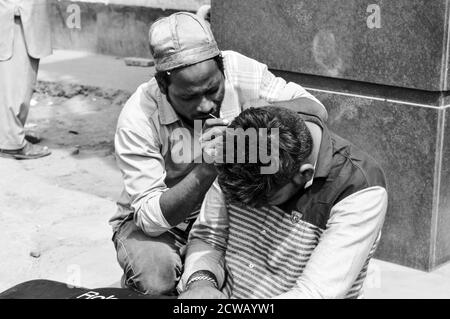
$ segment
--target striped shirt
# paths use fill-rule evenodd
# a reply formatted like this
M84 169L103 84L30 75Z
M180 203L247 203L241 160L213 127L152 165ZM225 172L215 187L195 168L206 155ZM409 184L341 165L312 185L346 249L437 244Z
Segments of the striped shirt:
M200 154L188 154L193 156L180 162L176 160L185 141L198 142L201 132L194 132L194 137L181 135L190 133L180 129L184 125L164 95L160 91L156 81L153 77L148 83L142 84L126 103L119 118L115 136L115 147L117 162L124 180L124 189L118 203L118 212L109 220L114 230L127 218L132 215L137 225L148 235L156 236L172 228L162 214L159 202L161 195L184 178L195 167L194 159ZM305 98L316 102L314 111L326 119L327 113L322 104L299 85L274 76L265 65L233 51L223 51L225 78L225 91L221 109L221 118L231 120L242 112L244 103L258 99L264 99L270 102ZM170 230L175 234L182 234L186 229L190 219L197 218L198 210L190 215L187 221ZM201 147L198 145L192 148L201 152Z
M281 206L272 206L255 209L225 202L219 186L216 181L207 194L199 217L194 225L189 238L184 272L178 288L180 292L184 291L186 280L197 270L209 270L215 274L224 293L231 298L358 298L362 296L362 289L368 266L378 244L387 206L387 195L383 173L376 163L364 153L356 149L346 141L328 132L324 126L316 170L312 184L301 194Z
M303 221L293 221L290 215L275 207L256 210L230 205L227 207L230 222L233 226L230 230L225 260L226 264L226 271L230 277L227 281L224 289L228 295L237 298L272 298L292 289L301 275L323 233L322 229ZM356 298L360 296L369 261L375 250L376 245L374 244L364 266L344 298Z

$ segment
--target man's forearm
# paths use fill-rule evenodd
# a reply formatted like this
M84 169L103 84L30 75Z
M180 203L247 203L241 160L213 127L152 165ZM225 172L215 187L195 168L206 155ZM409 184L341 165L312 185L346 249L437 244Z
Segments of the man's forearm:
M304 113L317 116L324 122L327 122L328 114L326 108L318 100L316 101L307 97L296 98L291 100L283 101L275 101L270 103L271 105L276 106L284 107L296 112Z
M225 277L224 254L223 250L195 237L196 225L194 225L192 233L194 233L189 240L186 253L185 262L183 273L178 286L179 292L186 290L186 286L192 275L200 271L200 272L207 271L213 274L219 289L223 286ZM201 234L205 233L205 230L200 230Z
M160 198L160 205L162 213L167 221L171 226L175 226L187 218L196 206L200 204L208 190L214 181L216 177L215 169L207 164L200 164L195 167L185 178L176 185L162 194Z

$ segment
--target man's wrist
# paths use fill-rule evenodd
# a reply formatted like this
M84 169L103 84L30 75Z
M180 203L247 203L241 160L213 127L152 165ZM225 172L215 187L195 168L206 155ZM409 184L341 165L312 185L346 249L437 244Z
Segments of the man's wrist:
M201 171L205 176L206 177L214 177L214 179L217 175L217 172L215 168L214 164L202 163L198 166Z
M205 270L201 270L192 274L187 281L186 284L185 290L188 290L194 287L199 286L206 286L206 285L214 287L216 289L218 289L218 283L216 277L212 272Z
M192 290L196 288L203 288L207 287L211 288L218 289L215 283L212 282L208 280L199 280L197 281L192 282L186 287L185 291Z

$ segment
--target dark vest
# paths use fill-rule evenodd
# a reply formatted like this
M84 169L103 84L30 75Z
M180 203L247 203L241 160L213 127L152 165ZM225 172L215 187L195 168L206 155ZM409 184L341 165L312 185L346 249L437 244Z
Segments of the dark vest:
M321 229L325 229L332 207L347 196L369 187L378 186L386 188L386 180L383 170L375 160L367 154L353 145L348 141L329 131L325 125L318 118L306 115L302 115L305 121L309 121L319 125L322 129L323 134L313 184L286 203L279 207L289 213L296 211L302 215L302 220L318 227Z

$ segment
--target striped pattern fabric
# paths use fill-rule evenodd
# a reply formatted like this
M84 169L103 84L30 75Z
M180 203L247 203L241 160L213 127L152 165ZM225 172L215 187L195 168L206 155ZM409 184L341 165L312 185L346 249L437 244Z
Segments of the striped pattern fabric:
M257 209L227 205L229 216L229 232L228 243L225 258L227 276L225 283L224 290L230 298L271 298L292 289L295 285L311 255L317 245L324 230L302 220L298 219L276 207L268 207ZM378 239L373 247L363 268L345 298L361 298L363 284L366 277L369 261L373 254L377 245Z

